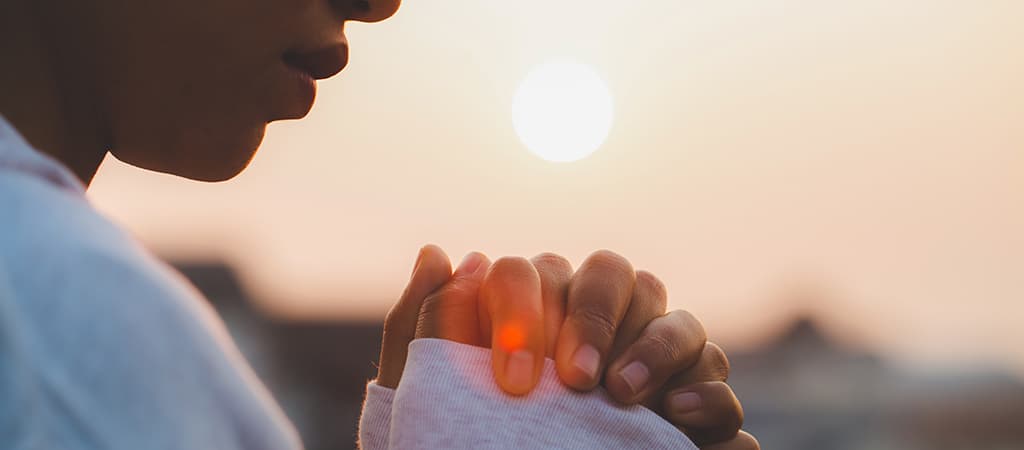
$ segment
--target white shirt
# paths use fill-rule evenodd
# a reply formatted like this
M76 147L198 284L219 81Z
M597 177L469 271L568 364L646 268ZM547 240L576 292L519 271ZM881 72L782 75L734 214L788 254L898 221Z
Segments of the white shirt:
M86 200L82 184L62 164L35 150L0 116L0 446L7 449L296 449L302 446L295 431L239 353L220 320L200 294L180 276L136 243L128 234L101 216ZM548 360L539 388L527 397L515 398L502 394L492 380L489 350L436 340L417 340L410 347L409 359L397 392L370 383L359 433L363 448L695 448L677 429L642 407L620 408L599 390L583 395L561 386Z

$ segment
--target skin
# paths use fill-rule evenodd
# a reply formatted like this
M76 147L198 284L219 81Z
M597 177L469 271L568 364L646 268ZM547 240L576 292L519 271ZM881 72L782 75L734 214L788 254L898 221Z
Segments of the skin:
M559 378L570 387L586 392L601 383L614 399L624 404L644 404L678 427L703 449L730 450L758 449L760 444L751 435L740 430L743 420L742 406L726 382L729 370L728 360L719 346L706 341L704 329L698 320L684 311L664 312L668 294L656 276L634 269L625 258L608 251L596 251L575 272L563 257L546 253L530 259L505 257L491 263L484 254L469 253L453 274L449 259L441 249L432 245L422 248L406 290L386 318L377 383L395 389L400 383L409 343L415 338L437 338L491 348L495 380L505 391L518 396L528 394L538 382L540 365L545 356L555 359ZM569 355L582 344L595 347L601 362L593 375L580 370ZM508 373L510 355L524 350L535 356L533 370L527 378ZM623 369L638 362L647 367L647 382L636 388L623 377ZM524 328L523 337L509 344L498 331L511 325ZM675 400L679 395L698 401L685 411Z
M304 117L310 105L298 97L296 61L321 56L347 60L347 44L343 30L344 21L380 21L397 11L399 0L377 0L369 2L310 0L192 0L172 1L140 0L7 0L0 4L0 41L5 59L0 85L13 88L0 91L0 110L35 147L67 164L84 183L91 180L107 151L123 161L140 167L204 181L227 180L242 171L255 154L269 121ZM321 70L320 76L333 75L329 70Z
M0 71L0 112L36 149L57 159L88 186L107 152L134 166L203 181L225 181L243 171L259 146L268 122L305 117L312 104L312 80L334 76L347 62L346 21L376 22L395 14L400 0L5 0L0 2L0 54L4 55L4 69ZM492 262L478 253L453 274L447 256L434 246L424 247L407 290L387 319L379 382L396 387L401 378L407 343L417 337L437 337L493 348L497 384L512 394L526 394L536 385L542 358L553 357L560 377L568 386L586 391L602 383L622 403L644 403L688 433L702 448L735 450L757 448L756 440L739 431L743 411L725 381L728 367L720 348L707 343L702 325L686 312L665 313L666 295L657 277L634 270L624 258L609 252L596 252L576 272L559 256L547 254L531 259L505 258ZM647 367L647 382L635 390L622 376L623 369L637 360ZM701 406L685 412L676 409L671 398L680 393L697 394ZM580 365L576 355L588 345L591 364ZM529 370L509 374L513 357Z

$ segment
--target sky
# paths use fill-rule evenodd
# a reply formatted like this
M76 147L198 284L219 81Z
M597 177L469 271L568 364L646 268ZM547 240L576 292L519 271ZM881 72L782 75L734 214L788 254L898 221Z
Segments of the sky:
M348 25L352 61L339 77L321 82L316 106L306 120L272 124L261 150L246 173L227 183L205 184L131 168L108 156L88 193L93 203L158 253L179 259L222 258L233 264L264 307L293 317L381 317L403 288L419 247L438 243L455 259L474 249L495 257L555 251L578 265L592 250L610 248L660 277L670 289L670 307L688 309L704 320L712 338L738 350L756 344L798 314L814 314L846 344L874 348L893 359L928 367L1003 366L1024 373L1024 228L1024 1L670 1L408 0L389 22ZM532 68L557 59L590 65L606 82L613 97L615 119L607 141L593 156L574 163L549 163L526 151L513 130L510 104L518 84Z

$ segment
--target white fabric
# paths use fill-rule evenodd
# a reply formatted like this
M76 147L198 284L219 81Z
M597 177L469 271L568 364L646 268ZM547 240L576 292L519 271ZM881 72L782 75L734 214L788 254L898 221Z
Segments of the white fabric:
M405 370L397 390L388 389L371 382L368 387L360 429L360 446L366 450L397 449L453 449L486 448L511 449L560 448L571 449L613 448L671 449L696 450L695 446L678 430L651 411L641 406L623 407L618 405L600 388L590 393L579 393L565 387L558 379L552 360L546 360L540 383L532 393L523 397L512 397L501 392L493 380L490 350L436 339L419 339L411 342Z

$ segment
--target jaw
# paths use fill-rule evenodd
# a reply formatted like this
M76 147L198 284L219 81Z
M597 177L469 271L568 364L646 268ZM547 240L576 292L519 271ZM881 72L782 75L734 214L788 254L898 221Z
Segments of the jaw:
M210 182L229 181L247 168L262 142L266 128L266 123L262 123L243 130L228 133L224 132L213 134L205 132L191 133L159 149L145 149L145 151L132 151L127 148L110 150L112 154L123 162L140 168L174 175L197 181Z

